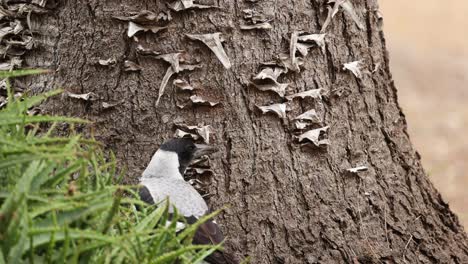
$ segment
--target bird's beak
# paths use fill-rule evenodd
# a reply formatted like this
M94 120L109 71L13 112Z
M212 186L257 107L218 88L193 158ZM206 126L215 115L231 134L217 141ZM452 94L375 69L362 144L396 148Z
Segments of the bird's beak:
M208 155L212 153L214 153L218 151L218 148L216 147L203 144L195 144L196 150L195 148L194 157L196 159L202 157L200 156Z

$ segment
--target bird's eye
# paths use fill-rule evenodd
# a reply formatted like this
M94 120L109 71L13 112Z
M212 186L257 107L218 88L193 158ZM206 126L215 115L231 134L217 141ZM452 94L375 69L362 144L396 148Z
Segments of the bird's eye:
M196 147L193 145L191 145L187 148L190 150L194 150Z

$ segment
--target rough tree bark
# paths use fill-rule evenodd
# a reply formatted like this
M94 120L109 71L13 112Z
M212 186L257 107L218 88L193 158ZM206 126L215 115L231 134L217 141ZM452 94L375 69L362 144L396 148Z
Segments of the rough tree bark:
M289 83L286 95L319 88L325 89L323 99L295 99L288 102L290 110L284 120L273 114L263 114L255 107L288 101L274 93L258 91L249 84L261 64L272 60L281 53L289 53L290 39L294 31L319 33L328 14L326 0L213 1L220 9L190 10L171 12L172 19L166 30L156 33L137 33L138 42L127 36L127 23L111 17L149 9L157 14L168 9L164 1L136 0L76 1L59 1L49 14L31 17L39 49L24 56L27 65L55 69L55 74L36 78L29 83L37 92L60 87L75 93L96 93L98 100L86 101L63 97L49 102L46 111L84 117L94 121L93 129L95 136L115 152L122 165L128 168L128 182L136 183L139 175L160 143L174 134L174 123L181 122L191 125L202 123L214 127L212 142L222 149L210 162L215 175L203 178L211 195L208 203L214 208L231 205L217 220L228 237L227 246L240 257L250 255L256 263L468 263L467 236L454 215L430 182L421 165L419 156L411 144L404 115L398 105L397 92L390 73L387 53L376 0L356 0L352 2L363 26L361 31L349 14L340 9L326 30L324 53L320 48L310 48L300 72L289 71L280 77L281 83ZM177 78L183 78L204 88L193 94L208 94L222 103L214 107L190 106L181 109L175 105L187 98L187 93L178 93L170 81L158 107L156 103L160 84L169 64L151 57L137 55L138 43L164 54L184 50L203 65L199 70L177 74ZM329 147L315 148L298 144L293 118L309 109L315 109L323 122L312 127L328 126ZM184 34L200 34L221 32L224 39L224 48L233 65L228 71L202 42L190 40ZM245 23L243 9L254 9L272 18L270 30L241 30L240 25ZM344 63L361 60L365 68L361 79L342 69ZM142 67L142 71L124 72L124 60L136 62ZM346 171L357 166L368 166L367 172L351 173ZM98 60L116 58L115 65L102 66ZM102 102L121 104L110 108L103 107Z

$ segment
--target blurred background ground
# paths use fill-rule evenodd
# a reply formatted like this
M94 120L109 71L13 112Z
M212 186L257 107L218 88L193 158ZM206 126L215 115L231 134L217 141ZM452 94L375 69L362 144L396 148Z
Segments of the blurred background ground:
M391 70L398 89L399 101L407 118L411 139L416 148L421 154L424 167L432 181L453 210L457 213L466 230L468 229L468 65L468 0L379 0L380 8L384 18L384 29L390 54Z

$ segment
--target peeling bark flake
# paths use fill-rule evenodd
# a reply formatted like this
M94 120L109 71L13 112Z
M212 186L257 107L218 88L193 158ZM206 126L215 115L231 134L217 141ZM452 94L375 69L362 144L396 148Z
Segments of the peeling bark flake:
M181 123L175 123L175 126L179 128L180 130L185 132L188 133L195 133L201 137L205 143L209 144L210 142L210 134L214 133L214 130L211 125L203 125L203 124L195 126L192 126Z
M143 10L128 16L113 16L113 18L123 21L129 21L137 23L145 23L154 22L158 20L158 14L157 16L154 12L147 10Z
M364 166L360 166L358 167L347 169L347 171L351 173L355 173L356 175L356 173L368 171L368 167Z
M325 33L323 34L312 34L302 35L298 36L298 42L302 42L310 44L310 43L314 43L319 47L321 48L323 54L324 52L325 54L325 38L326 34Z
M173 81L173 85L177 87L179 90L184 91L193 91L195 88L185 80L180 79L176 79Z
M345 12L349 14L360 30L364 30L365 28L364 24L361 21L361 20L357 14L350 0L345 0L341 5L341 6L345 11Z
M309 97L316 99L322 99L322 92L325 91L321 88L317 89L314 89L302 92L287 96L286 97L287 100L293 100L293 99L298 97L302 99Z
M255 24L249 25L242 25L239 27L243 30L263 29L272 29L272 27L270 23L268 22L264 22L262 23Z
M221 33L217 32L218 33L206 34L186 34L187 37L193 40L197 40L202 42L207 46L209 47L226 69L230 69L231 68L231 64L229 59L223 48L221 40Z
M161 53L157 51L152 50L152 49L147 48L143 47L140 43L140 45L138 45L136 49L137 53L143 55L147 56L151 55L156 56L161 55Z
M294 65L293 65L289 55L287 54L280 54L277 58L278 62L279 60L279 65L284 66L286 69L295 71L294 70ZM297 67L298 66L302 66L303 64L304 63L302 58L300 57L296 57L295 59Z
M103 66L108 66L113 65L117 62L115 58L110 58L106 60L102 59L100 59L99 58L98 63Z
M64 95L65 96L76 99L85 100L83 101L88 101L97 100L98 98L98 97L95 93L91 92L83 94L77 94L69 92L65 92Z
M253 79L251 83L254 87L261 91L272 91L276 93L281 97L284 97L287 88L289 84L287 83L280 83L276 80L280 75L286 72L285 68L273 66L269 66L262 69L260 73L257 74Z
M200 139L200 136L196 134L192 133L186 132L180 129L176 129L176 131L174 135L174 137L179 138L190 138L194 140L196 140Z
M170 63L172 70L176 73L180 71L181 70L179 65L181 61L184 61L183 54L184 56L185 52L178 52L176 53L171 53L160 55L159 55L155 58L160 59L161 59L169 63Z
M211 101L201 96L196 95L192 95L190 98L193 104L198 105L208 106L213 107L219 104L219 102L215 101Z
M134 36L137 33L141 31L145 32L150 31L153 33L157 33L167 28L167 27L154 26L140 25L130 21L128 25L128 29L127 36L130 38Z
M142 69L142 67L138 64L132 61L128 60L127 59L124 63L124 71L131 72L137 71L141 71Z
M121 100L123 101L116 102L114 103L102 102L102 105L103 109L108 109L113 108L123 103L125 101Z
M330 126L325 127L311 130L306 132L298 137L299 143L303 142L303 141L307 140L311 142L316 146L318 147L326 145L329 145L330 143L328 139L320 139L320 137L328 131L329 127Z
M357 14L350 0L329 0L327 4L334 4L333 7L327 6L328 10L328 14L326 19L323 25L322 26L321 30L322 34L326 30L334 16L336 15L339 10L339 7L343 7L342 8L353 20L360 30L364 30L365 29L364 25L361 21L361 20Z
M296 120L295 125L296 129L300 130L304 130L309 124L305 122L297 121Z
M357 78L361 79L363 76L362 72L363 64L361 60L357 60L359 61L348 62L350 63L345 63L343 66L343 70L348 70L352 72Z
M312 110L307 111L293 119L298 120L305 120L310 121L314 123L320 123L322 122L315 109L310 109Z
M168 7L174 11L177 12L190 9L203 9L218 8L215 6L210 5L194 4L193 0L177 0L173 5L169 5L168 3Z
M267 18L264 14L258 12L258 11L250 9L246 9L242 11L244 14L244 18L247 22L247 24L242 25L239 27L243 30L264 29L272 29L272 27L270 23L271 19Z
M158 106L161 98L164 93L165 89L166 86L169 80L175 72L172 67L168 67L160 85L158 95L158 97L156 101L155 105Z
M288 116L286 116L287 106L285 103L280 103L282 104L274 104L266 106L257 106L257 108L261 110L263 114L265 114L269 112L275 113L277 116L283 119L284 119Z
M273 81L277 81L277 78L280 77L281 74L285 73L285 70L283 68L279 67L265 67L265 68L261 70L261 72L256 75L253 79L256 80L263 80L268 79Z
M158 106L161 98L164 93L167 84L172 76L177 73L184 71L191 71L201 67L200 65L182 64L186 61L185 57L186 53L184 52L180 52L176 53L171 53L160 55L155 58L161 59L169 63L171 65L167 69L165 74L163 78L159 89L159 93L155 105Z
M290 45L290 51L289 55L291 62L292 70L296 72L300 72L299 64L297 63L296 54L298 37L300 32L296 31L295 31L291 34Z

